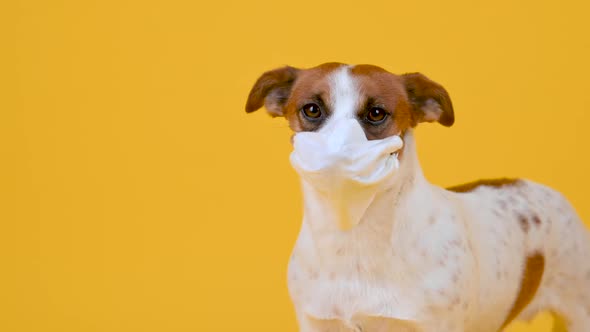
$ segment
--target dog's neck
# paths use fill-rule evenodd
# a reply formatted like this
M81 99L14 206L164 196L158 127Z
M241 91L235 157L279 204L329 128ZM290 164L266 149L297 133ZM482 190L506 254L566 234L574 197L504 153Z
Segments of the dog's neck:
M404 136L404 145L399 170L392 176L394 177L387 188L374 193L374 197L362 217L360 223L350 230L342 230L338 228L339 219L342 215L343 207L332 201L333 199L316 190L309 184L304 181L302 187L303 191L304 209L303 228L313 239L316 248L321 251L321 247L330 246L334 239L346 237L354 233L362 236L363 229L379 229L384 236L390 234L395 223L402 222L409 222L410 213L416 213L412 207L420 206L425 195L429 195L433 188L424 177L417 156L413 132L409 130Z

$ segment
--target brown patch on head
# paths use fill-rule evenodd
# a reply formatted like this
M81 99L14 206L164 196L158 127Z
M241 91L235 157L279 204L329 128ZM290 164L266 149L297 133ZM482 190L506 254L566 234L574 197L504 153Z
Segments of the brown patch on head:
M368 139L380 139L403 133L414 125L414 119L402 79L398 76L391 73L379 67L371 65L356 65L351 70L351 75L355 78L360 94L360 103L361 107L358 111L357 115ZM388 118L382 124L374 125L365 120L372 108L378 108L383 110L388 114Z
M508 186L513 186L518 185L521 181L518 179L504 178L499 179L485 179L472 182L456 186L448 187L447 190L460 193L470 192L482 186L500 188Z
M315 131L322 125L324 120L330 115L331 111L328 106L331 98L330 78L330 74L339 68L346 65L339 63L326 63L315 67L301 71L292 87L290 96L284 107L284 115L289 122L290 127L294 132L307 131ZM322 109L323 115L322 121L312 122L304 119L300 111L306 104L316 104Z
M540 253L536 253L527 257L520 285L520 290L511 309L502 326L502 329L509 324L513 319L517 317L524 308L532 301L541 282L545 266L545 261L544 256Z
M292 108L302 102L302 99L307 99L315 101L314 98L318 96L327 101L329 97L328 73L344 65L339 63L326 63L310 69L299 69L288 66L265 72L256 82L250 91L246 105L246 112L253 112L265 106L271 116L287 116L290 110L293 114ZM303 130L296 127L295 131Z
M363 126L368 139L380 139L397 134L403 134L408 129L415 126L419 123L437 121L446 126L452 126L454 119L452 104L447 92L442 86L430 80L423 75L418 73L406 74L399 76L391 73L379 67L371 65L357 65L351 68L351 74L355 78L359 88L362 107L359 111L358 116L360 120L364 119L371 108L376 107L383 109L390 115L391 119L378 126L374 126L366 122L360 121Z
M536 215L534 215L532 219L535 225L538 226L542 223L541 222L540 218Z

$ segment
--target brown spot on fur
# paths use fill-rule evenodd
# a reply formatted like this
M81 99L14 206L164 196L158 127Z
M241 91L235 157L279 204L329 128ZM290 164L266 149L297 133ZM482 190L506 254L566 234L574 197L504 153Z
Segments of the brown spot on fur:
M420 251L420 256L422 257L426 257L427 255L427 254L426 250L422 249Z
M429 224L432 225L436 222L436 220L435 216L430 216L429 219Z
M527 257L526 262L521 281L520 290L512 307L507 317L502 325L502 329L509 324L533 299L540 284L544 272L545 264L544 256L540 253L536 253Z
M526 217L522 215L519 215L518 218L518 220L522 229L524 233L527 233L529 229L529 226L528 221Z
M342 314L342 312L339 307L335 306L333 309L333 314L338 317L340 317Z
M456 186L448 187L447 190L459 193L463 193L470 192L482 186L492 187L496 188L500 188L508 186L514 186L520 183L520 179L504 178L498 179L484 179Z
M459 297L456 297L450 304L449 302L448 309L450 310L454 310L454 308L458 306L461 303Z
M309 277L311 280L315 280L318 279L319 275L317 271L310 270L309 273Z
M536 215L534 215L532 219L535 225L538 226L542 223L541 222L540 218Z

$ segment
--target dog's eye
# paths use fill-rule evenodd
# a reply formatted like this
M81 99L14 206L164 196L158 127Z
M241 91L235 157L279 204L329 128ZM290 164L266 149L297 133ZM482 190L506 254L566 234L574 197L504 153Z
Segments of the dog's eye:
M320 118L322 114L322 112L319 106L320 105L318 105L314 103L309 103L311 104L306 104L301 110L305 117L309 119L314 120Z
M384 109L377 107L373 107L367 112L366 117L366 119L369 123L374 124L378 124L384 121L387 116L388 115Z

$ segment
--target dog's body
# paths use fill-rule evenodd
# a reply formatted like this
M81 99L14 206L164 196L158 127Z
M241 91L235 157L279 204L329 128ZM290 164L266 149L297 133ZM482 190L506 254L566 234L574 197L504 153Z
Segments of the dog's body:
M295 306L301 331L423 331L452 332L457 331L496 332L515 318L529 318L541 310L548 310L563 316L571 332L590 331L590 236L573 209L562 195L544 186L524 180L501 180L475 183L446 190L429 184L423 176L416 154L412 130L420 121L436 121L450 127L455 117L446 91L439 85L418 74L396 76L374 66L347 66L339 64L328 64L304 71L288 67L266 73L256 84L248 100L247 111L253 111L265 104L270 114L286 116L295 131L337 131L339 119L358 118L368 139L378 139L398 134L405 140L399 168L391 187L378 193L363 215L359 224L348 230L339 229L332 220L327 220L322 205L322 193L303 182L305 210L303 224L289 264L289 291ZM380 115L382 110L388 112L384 120Z

